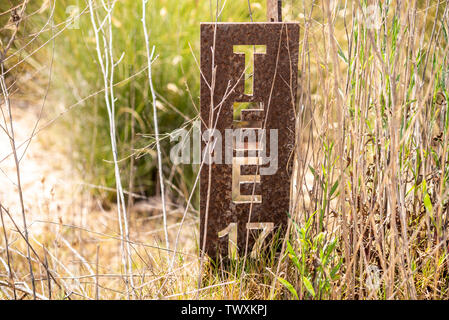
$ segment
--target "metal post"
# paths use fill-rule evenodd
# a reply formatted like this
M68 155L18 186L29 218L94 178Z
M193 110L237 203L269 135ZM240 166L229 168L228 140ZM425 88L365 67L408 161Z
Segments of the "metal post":
M282 0L267 0L267 18L268 22L282 22Z

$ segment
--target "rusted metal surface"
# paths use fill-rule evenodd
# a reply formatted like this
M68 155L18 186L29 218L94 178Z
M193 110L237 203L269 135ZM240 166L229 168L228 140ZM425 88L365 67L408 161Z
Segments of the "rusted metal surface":
M233 166L229 163L202 165L200 180L200 202L201 230L200 245L210 257L228 256L228 237L219 237L219 233L233 223L237 224L237 242L239 255L245 252L247 233L251 227L246 223L274 223L275 230L284 230L287 224L290 198L290 181L295 129L295 103L297 88L299 25L295 23L201 23L201 107L202 131L214 128L225 138L225 130L236 127L233 107L235 102L256 102L263 106L263 111L253 110L242 114L242 119L263 120L259 122L266 131L266 152L270 155L270 129L278 129L278 169L274 175L260 175L260 183L241 182L239 193L244 196L261 195L261 203L236 203L233 199ZM245 55L233 52L233 45L266 45L266 54L254 53L253 95L245 94L245 82L242 75L245 71ZM257 173L264 166L251 163L240 167L239 175L249 175ZM251 251L259 231L251 230L248 243L248 252ZM225 143L222 143L222 154L225 155ZM203 140L202 150L207 146Z
M281 22L282 20L282 0L267 0L267 21L272 22Z

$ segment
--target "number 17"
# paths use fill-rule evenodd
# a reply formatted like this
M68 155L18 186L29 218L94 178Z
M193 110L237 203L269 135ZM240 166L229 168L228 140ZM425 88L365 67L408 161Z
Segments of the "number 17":
M259 236L256 240L251 253L251 258L257 258L258 255L266 238L271 232L274 228L274 222L255 222L251 223L246 223L246 230L262 230ZM221 238L228 236L228 254L231 259L236 259L238 255L237 250L238 249L237 244L237 223L231 223L224 229L218 233L218 237Z

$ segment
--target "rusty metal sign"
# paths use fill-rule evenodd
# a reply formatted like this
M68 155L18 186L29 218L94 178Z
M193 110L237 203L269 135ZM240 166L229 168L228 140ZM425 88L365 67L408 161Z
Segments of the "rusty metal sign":
M200 177L200 247L212 258L249 254L253 256L279 231L282 237L287 224L290 201L290 187L295 129L295 104L297 88L299 25L295 23L272 22L268 23L201 23L201 83L202 163Z

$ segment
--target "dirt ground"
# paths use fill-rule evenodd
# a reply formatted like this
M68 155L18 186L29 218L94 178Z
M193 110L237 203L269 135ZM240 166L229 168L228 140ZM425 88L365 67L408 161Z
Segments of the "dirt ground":
M51 144L47 139L51 132L42 131L31 140L36 124L39 120L40 106L31 107L22 102L12 102L12 107L14 131L19 160L20 176L27 222L30 232L38 234L42 231L43 221L52 220L62 216L63 212L73 207L77 195L76 174L64 150ZM18 189L16 164L13 157L10 139L3 130L0 135L0 197L2 205L8 209L18 225L22 226L22 221L20 201ZM38 125L38 129L46 121L41 119Z

